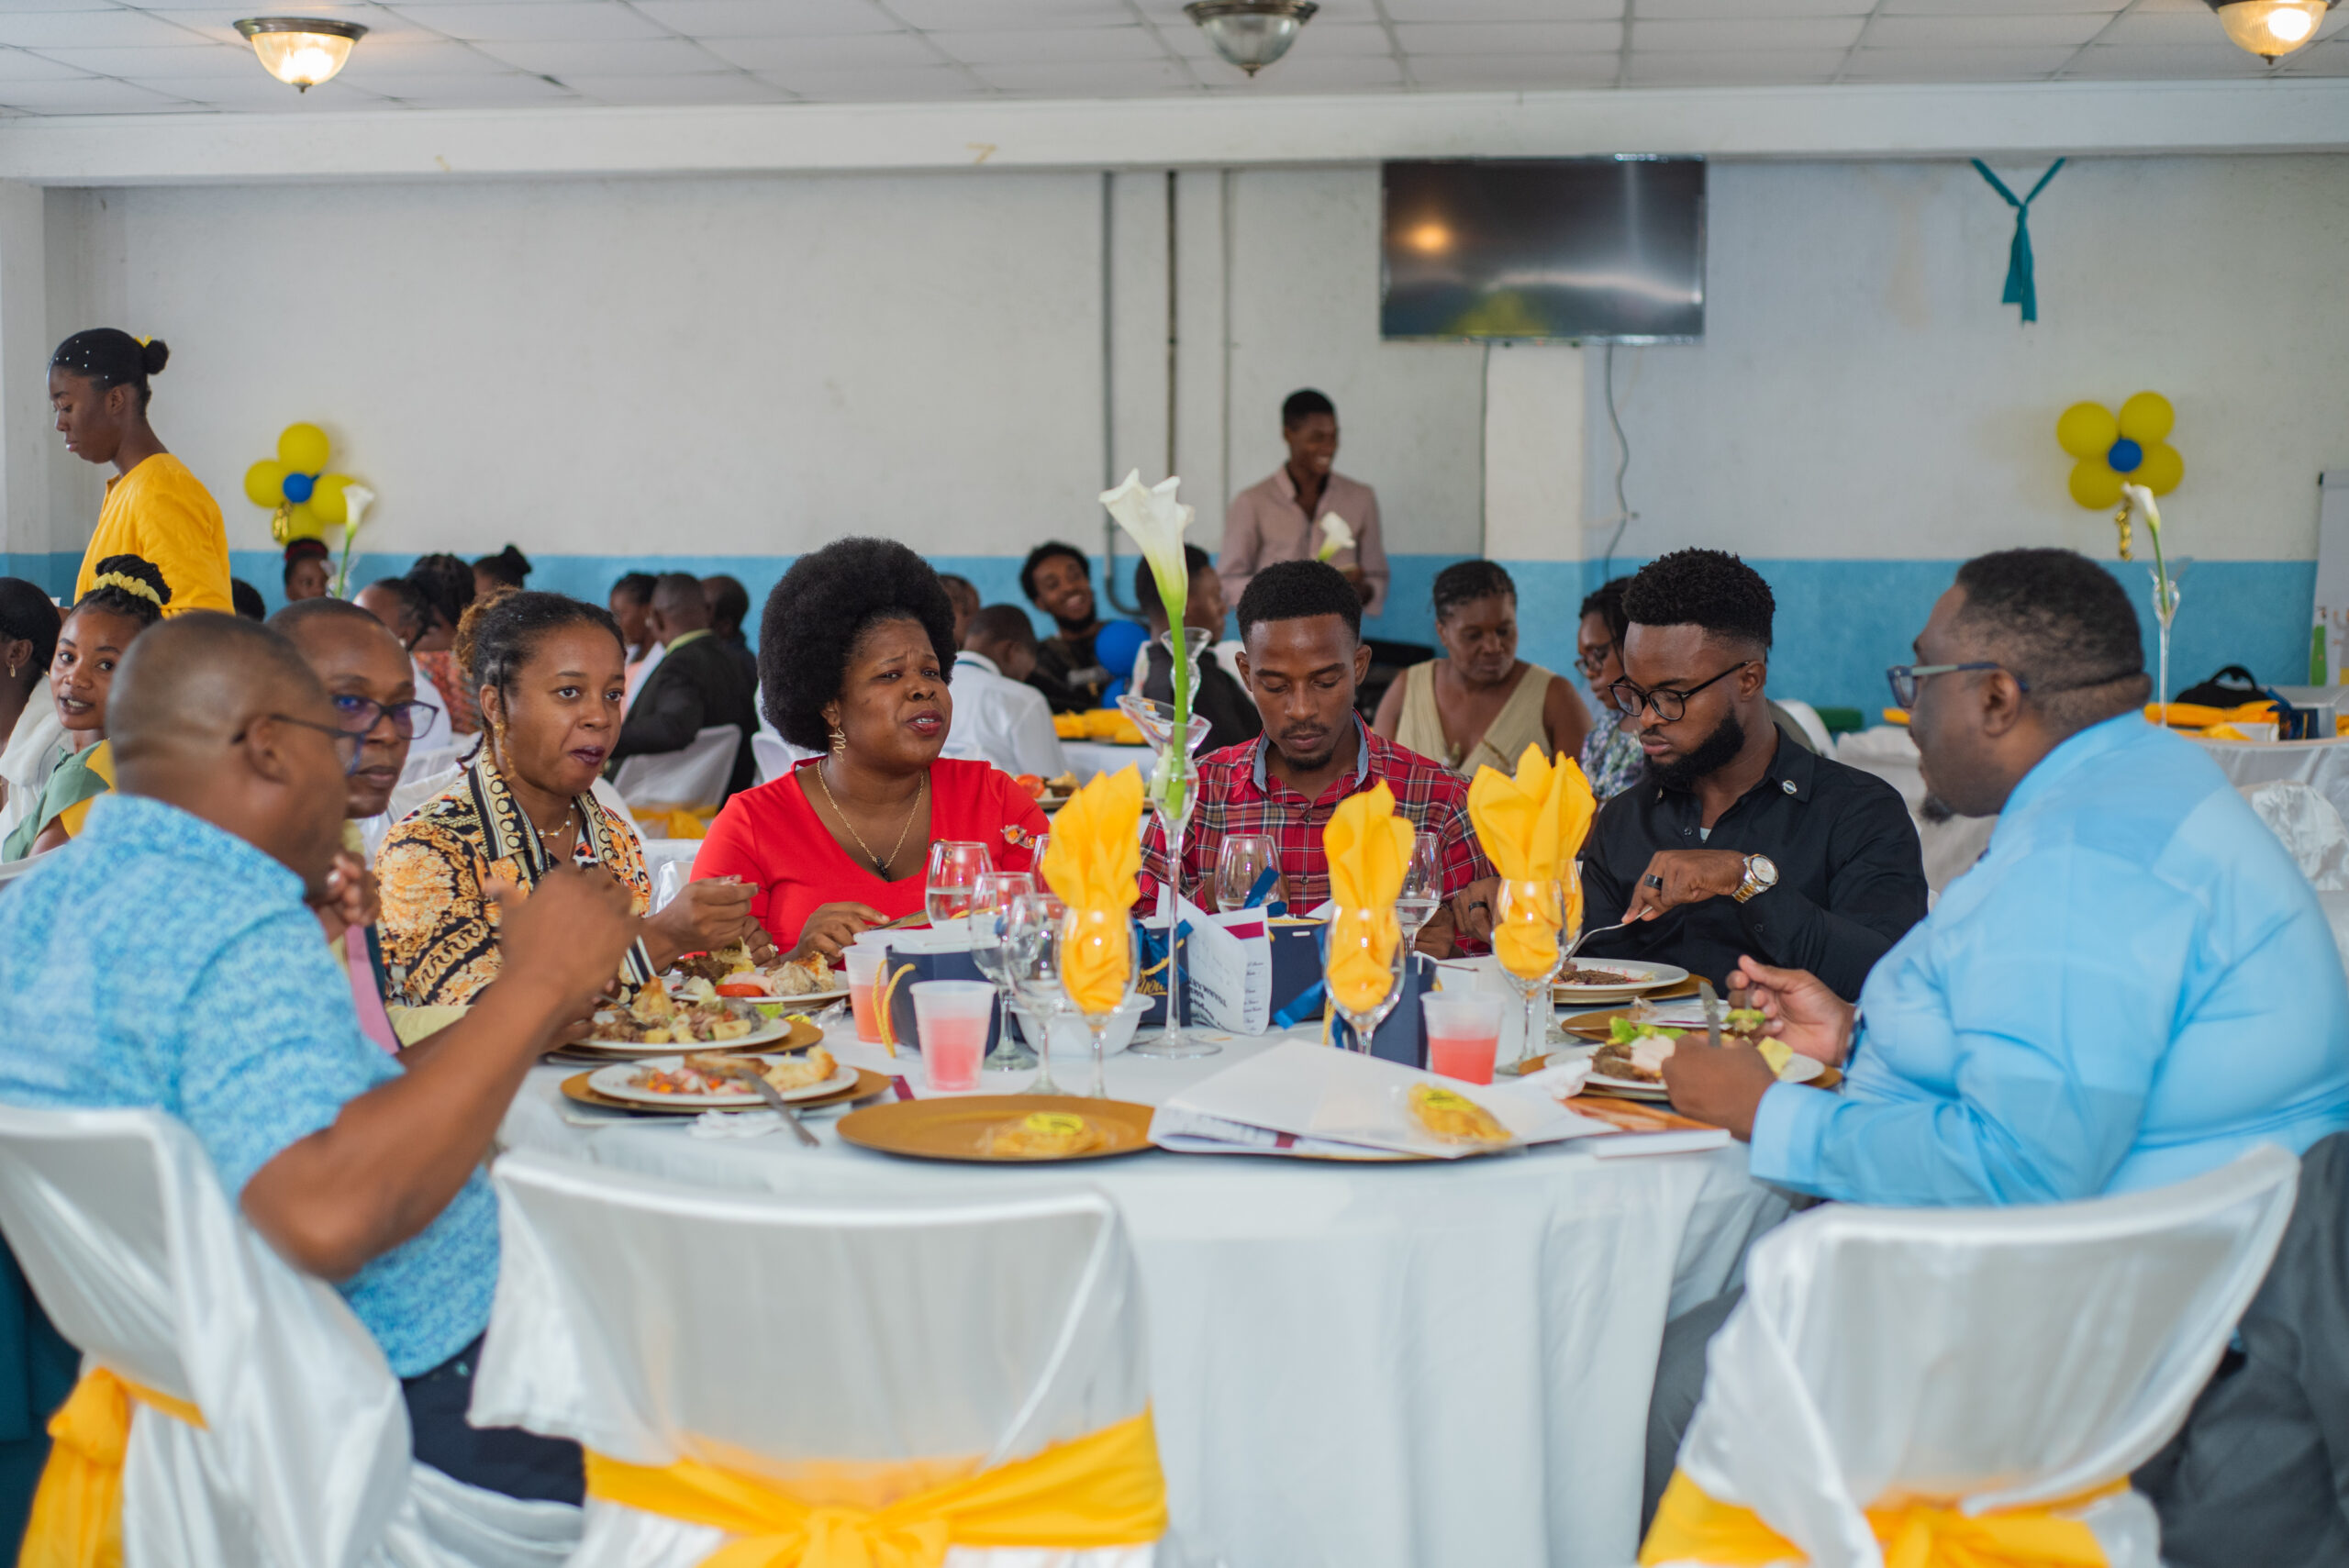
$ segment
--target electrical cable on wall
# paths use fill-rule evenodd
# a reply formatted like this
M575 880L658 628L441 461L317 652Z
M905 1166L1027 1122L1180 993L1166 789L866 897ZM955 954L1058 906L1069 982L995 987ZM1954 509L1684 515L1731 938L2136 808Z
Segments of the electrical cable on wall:
M1637 515L1629 509L1624 483L1631 459L1627 437L1618 411L1613 376L1615 344L1611 341L1607 344L1603 358L1603 373L1605 398L1609 421L1618 447L1618 460L1614 480L1614 490L1617 506L1614 519L1616 526L1602 556L1602 583L1612 579L1612 557L1629 524Z

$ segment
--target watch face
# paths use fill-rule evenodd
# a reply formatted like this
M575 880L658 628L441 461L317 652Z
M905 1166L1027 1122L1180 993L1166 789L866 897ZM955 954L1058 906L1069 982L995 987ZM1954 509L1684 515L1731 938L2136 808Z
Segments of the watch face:
M1774 862L1765 856L1756 854L1749 859L1748 873L1753 881L1765 888L1775 886L1778 873Z

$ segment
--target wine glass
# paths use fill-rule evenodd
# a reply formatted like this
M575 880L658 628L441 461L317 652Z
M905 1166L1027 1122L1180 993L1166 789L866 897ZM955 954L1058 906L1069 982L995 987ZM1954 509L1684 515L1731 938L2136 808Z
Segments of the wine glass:
M1326 929L1324 984L1333 1009L1352 1031L1351 1049L1367 1055L1372 1047L1372 1037L1399 1002L1409 946L1408 939L1397 932L1386 965L1386 984L1378 998L1369 1007L1358 1010L1348 1005L1331 973L1340 958L1351 952L1375 952L1381 922L1378 911L1341 907L1333 911Z
M1090 1033L1094 1069L1090 1097L1106 1098L1105 1039L1107 1028L1124 1003L1133 996L1139 982L1141 940L1137 924L1126 910L1067 909L1059 926L1057 956L1060 980L1067 1006L1084 1018ZM1078 995L1070 971L1108 978L1115 986L1105 1006L1092 1009ZM1104 999L1097 994L1090 1000L1099 1003Z
M1411 855L1394 909L1402 928L1405 949L1414 948L1419 933L1440 906L1442 892L1442 870L1439 855L1440 841L1434 834L1423 830L1415 833Z
M1037 891L1016 895L1004 917L1002 945L1016 1012L1038 1058L1039 1073L1025 1093L1042 1095L1062 1095L1064 1092L1051 1076L1049 1031L1052 1018L1066 1005L1060 980L1057 933L1067 907L1049 892Z
M1550 1020L1549 986L1564 962L1565 943L1572 934L1564 930L1565 909L1564 883L1554 880L1503 880L1499 885L1493 945L1504 978L1520 996L1524 1008L1525 1034L1516 1062L1521 1063L1545 1055Z
M978 842L941 840L930 845L926 870L926 912L933 928L969 914L973 893L979 877L995 869L986 846Z
M1215 895L1220 911L1228 913L1244 907L1252 890L1264 873L1277 865L1276 843L1272 835L1258 833L1232 833L1223 839L1215 873Z
M1023 872L991 872L982 874L974 886L969 916L971 951L976 968L996 985L1004 1016L995 1048L983 1065L989 1071L1017 1070L1037 1064L1035 1055L1014 1036L1011 1025L1011 976L1005 938L1011 906L1019 896L1034 892L1034 878Z

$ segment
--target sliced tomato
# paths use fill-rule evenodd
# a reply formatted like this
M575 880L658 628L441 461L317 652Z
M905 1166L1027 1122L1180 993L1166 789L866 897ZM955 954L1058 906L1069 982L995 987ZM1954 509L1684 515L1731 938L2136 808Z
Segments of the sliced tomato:
M768 994L763 984L752 983L731 983L717 984L716 993L721 996L742 997L765 997Z

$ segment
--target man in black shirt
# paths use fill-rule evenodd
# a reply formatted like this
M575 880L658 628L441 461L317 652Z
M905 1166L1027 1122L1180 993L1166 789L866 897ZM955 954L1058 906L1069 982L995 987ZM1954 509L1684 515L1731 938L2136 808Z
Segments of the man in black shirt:
M1742 955L1811 972L1843 998L1855 999L1871 965L1928 911L1919 840L1901 797L1886 782L1784 740L1770 718L1765 687L1775 602L1765 581L1733 554L1687 549L1658 558L1635 576L1626 591L1625 678L1600 696L1624 714L1643 748L1647 779L1603 806L1583 851L1586 929L1630 919L1627 929L1595 936L1579 955L1672 962L1720 986Z
M609 759L612 768L631 756L679 751L691 743L703 728L732 724L740 728L734 762L724 793L727 797L754 783L756 763L750 738L757 728L756 684L711 630L709 608L700 581L687 573L668 573L655 579L647 617L648 634L665 650L629 708Z
M1211 646L1201 656L1193 703L1193 713L1209 722L1208 735L1197 750L1200 755L1258 738L1264 723L1252 698L1215 656L1211 642L1221 634L1227 615L1221 581L1211 557L1197 546L1185 546L1189 573L1185 626L1208 631ZM1146 560L1137 563L1134 584L1136 599L1147 617L1151 638L1146 647L1146 677L1138 690L1143 697L1172 704L1173 698L1173 652L1160 639L1170 628L1154 574Z
M1102 706L1102 693L1115 676L1098 664L1094 643L1103 625L1097 612L1088 556L1070 544L1055 540L1037 546L1025 560L1020 573L1021 589L1031 604L1053 618L1057 630L1041 644L1036 668L1027 682L1043 693L1053 713L1080 712Z

